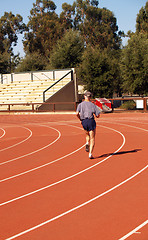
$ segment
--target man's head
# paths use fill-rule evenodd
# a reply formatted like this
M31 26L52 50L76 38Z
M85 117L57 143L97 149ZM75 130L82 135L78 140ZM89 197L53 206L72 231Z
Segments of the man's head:
M91 92L87 91L84 93L84 97L89 99L90 97L91 99Z

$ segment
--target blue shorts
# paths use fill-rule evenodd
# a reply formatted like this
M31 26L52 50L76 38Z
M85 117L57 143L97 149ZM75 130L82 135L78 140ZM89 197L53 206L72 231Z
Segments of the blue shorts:
M84 129L84 130L89 131L93 131L96 127L96 123L94 119L94 118L89 119L87 118L83 120L82 121L82 125Z

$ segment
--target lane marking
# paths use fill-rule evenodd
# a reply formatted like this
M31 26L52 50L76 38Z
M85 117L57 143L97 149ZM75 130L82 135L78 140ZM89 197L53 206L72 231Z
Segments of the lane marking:
M142 130L148 132L148 130L146 129L145 129L131 125L126 124L122 123L120 123L117 121L115 121L119 124L118 125L128 126L129 127L135 128L139 130ZM110 122L105 120L105 122L109 123L116 124L114 120L114 122Z
M26 129L30 132L30 135L25 139L15 144L2 149L0 149L0 152L11 148L23 143L24 142L28 140L30 137L31 139L32 133L32 132L29 128L21 126Z
M2 128L0 128L3 132L3 133L0 137L1 138L3 138L4 137L6 133L4 129Z
M102 197L116 189L128 182L137 176L148 168L148 165L146 166L139 171L135 173L135 174L118 184L106 191L87 201L71 209L48 220L37 225L26 230L21 232L6 239L7 240L11 240L26 234L41 227L54 221L71 213L89 204ZM119 239L121 240L125 239L123 238L124 239ZM146 223L147 225L147 220Z
M7 161L0 163L0 166L6 164L17 160L23 158L27 156L29 156L42 150L50 146L56 142L61 137L61 133L56 129L55 128L43 125L38 125L40 126L44 126L48 128L50 128L58 132L59 135L58 136L54 141L47 145L43 147L31 152L27 154L25 154L21 156L17 157Z
M141 224L130 232L118 240L123 240L127 239L127 238L135 233L140 233L142 232L137 232L138 230L142 228L146 225L148 224L148 220L147 220Z
M123 142L121 146L112 154L107 157L101 161L91 166L76 173L70 176L56 182L41 188L31 192L15 198L2 203L0 203L0 206L4 206L5 205L21 199L34 194L49 188L58 184L64 182L77 176L97 166L109 159L109 158L115 154L119 151L121 150L121 149L125 144L125 139L124 135L120 132L116 130L102 125L101 127L103 127L114 131L118 133L122 136L123 140ZM83 146L70 154L70 155L74 153L84 147L86 145L83 145ZM67 155L63 157L61 157L63 158L69 155L69 154ZM58 161L61 159L61 158L59 159L55 160ZM50 164L49 162L48 165ZM43 164L42 166L44 166Z
M4 179L1 179L0 182L1 183L14 178L21 176L34 171L40 169L56 162L71 155L80 150L85 146L85 144L83 145L79 148L72 152L59 158L52 161L34 168L18 174L8 177ZM70 125L66 125L69 126L70 126L78 128L82 130L82 128L76 126ZM65 125L64 123L63 125Z

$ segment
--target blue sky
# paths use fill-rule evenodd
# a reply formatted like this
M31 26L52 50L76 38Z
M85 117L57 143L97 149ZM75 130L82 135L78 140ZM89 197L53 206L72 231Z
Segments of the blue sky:
M113 12L117 20L117 24L119 28L119 30L126 32L125 33L129 30L135 32L135 27L137 14L138 14L140 9L145 6L147 0L99 0L99 7L101 8L105 7ZM28 17L33 6L33 3L35 3L35 0L24 0L26 1L18 0L0 0L0 17L3 16L4 12L8 12L12 11L13 14L20 14L23 18L24 22L27 23L28 21ZM62 3L66 2L67 3L71 4L75 1L73 0L53 0L57 7L56 12L59 14L62 10ZM17 47L15 47L15 53L20 52L21 56L23 56L23 52L22 37L19 37L19 39ZM126 41L124 40L123 44Z

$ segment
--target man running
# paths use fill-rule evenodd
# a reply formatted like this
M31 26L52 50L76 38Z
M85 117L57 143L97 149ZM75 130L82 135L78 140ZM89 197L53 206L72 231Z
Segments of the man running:
M92 154L95 144L96 125L96 122L94 118L94 114L98 119L100 115L100 112L96 105L94 104L90 101L91 95L92 94L88 91L86 91L84 95L85 100L78 105L76 112L77 117L81 120L81 122L86 134L86 144L85 149L88 153L89 151L89 158L92 159L93 159L93 155Z

